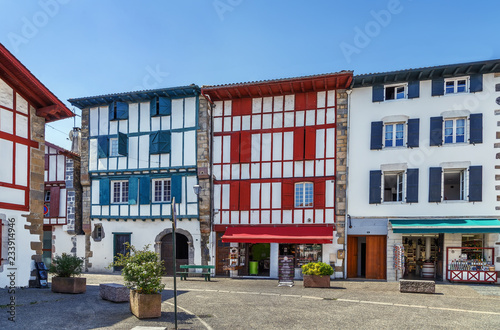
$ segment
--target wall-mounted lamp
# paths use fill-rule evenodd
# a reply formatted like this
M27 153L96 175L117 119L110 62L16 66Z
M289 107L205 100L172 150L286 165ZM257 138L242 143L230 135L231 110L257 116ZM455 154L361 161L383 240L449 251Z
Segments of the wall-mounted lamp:
M201 191L201 186L197 184L193 186L194 193L195 193L199 200L200 201L202 201L202 198L199 197L199 195Z

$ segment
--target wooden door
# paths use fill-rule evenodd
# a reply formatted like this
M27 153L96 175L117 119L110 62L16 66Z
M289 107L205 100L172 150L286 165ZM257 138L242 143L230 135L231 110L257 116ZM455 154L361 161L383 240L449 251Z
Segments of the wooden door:
M358 263L358 237L348 236L347 249L347 277L349 278L353 278L357 277Z
M129 243L130 245L131 239L131 234L127 233L116 233L118 234L114 234L114 239L113 256L115 257L119 254L125 255L128 251L126 247L125 243ZM113 267L114 272L115 271L120 271L124 268L122 267ZM114 257L113 260L115 260Z
M161 249L161 258L164 262L165 274L171 276L173 275L173 255L172 234L167 234L162 238ZM176 268L178 272L180 270L179 265L185 265L189 263L189 250L187 237L181 234L176 233Z
M224 233L225 232L218 232L216 233L217 237L216 258L216 275L225 276L229 275L229 271L225 270L224 267L229 265L230 243L223 243L222 241L222 237Z
M386 242L386 236L366 236L366 279L386 279L386 249L387 251Z

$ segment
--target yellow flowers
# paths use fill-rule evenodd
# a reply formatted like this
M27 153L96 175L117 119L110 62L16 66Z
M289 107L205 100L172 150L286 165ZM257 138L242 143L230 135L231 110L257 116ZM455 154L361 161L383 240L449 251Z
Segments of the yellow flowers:
M302 270L303 274L308 275L332 275L333 273L333 268L329 265L325 263L321 262L312 262L302 266Z

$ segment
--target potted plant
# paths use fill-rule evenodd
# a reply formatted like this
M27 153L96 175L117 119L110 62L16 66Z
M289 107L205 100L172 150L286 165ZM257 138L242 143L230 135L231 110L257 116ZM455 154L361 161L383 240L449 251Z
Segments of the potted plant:
M86 278L78 277L83 271L83 267L84 259L70 254L63 253L61 256L54 256L48 272L56 274L52 278L52 283L51 288L52 292L61 293L82 293L86 292Z
M108 267L122 267L122 274L126 287L130 288L130 307L131 311L136 317L141 319L148 318L157 318L161 316L161 292L164 288L166 284L162 284L161 278L164 272L163 261L160 261L159 255L153 251L148 250L149 245L146 245L142 250L138 250L133 246L128 243L125 243L128 251L125 255L119 254L115 257L115 261Z
M312 262L302 266L302 273L304 274L303 279L303 283L304 287L326 288L330 287L330 277L334 272L332 267L328 264L321 262Z

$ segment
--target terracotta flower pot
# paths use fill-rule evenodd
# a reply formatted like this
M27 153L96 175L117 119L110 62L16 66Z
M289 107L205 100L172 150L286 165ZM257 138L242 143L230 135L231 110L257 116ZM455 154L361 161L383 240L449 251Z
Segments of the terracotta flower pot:
M78 277L53 277L52 280L51 291L57 293L72 293L70 294L85 293L86 291L86 278Z
M140 319L153 318L157 318L161 317L161 293L149 294L143 294L139 293L135 290L130 290L130 307L131 311L136 317Z
M329 288L330 286L330 276L328 275L305 275L304 273L303 278L303 283L304 287L319 288Z

